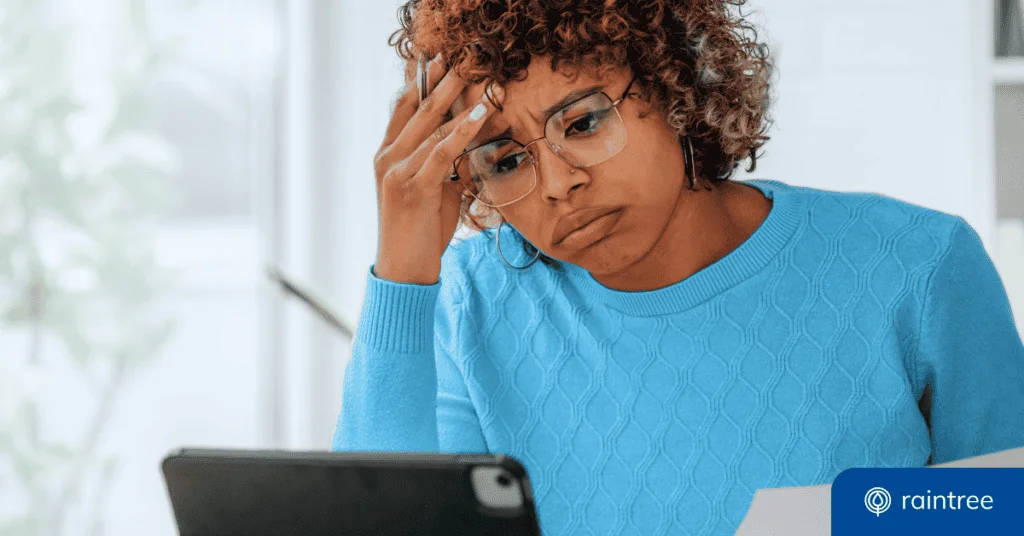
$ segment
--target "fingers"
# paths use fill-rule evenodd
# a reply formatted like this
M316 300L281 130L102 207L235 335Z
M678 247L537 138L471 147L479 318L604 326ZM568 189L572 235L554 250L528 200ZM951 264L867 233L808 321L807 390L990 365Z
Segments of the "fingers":
M416 151L406 159L392 167L384 177L383 181L393 188L397 187L404 192L441 191L436 189L436 184L445 180L451 173L453 160L470 142L495 109L488 103L484 107L482 115L476 107L462 112L455 118L441 126L418 147Z
M465 110L456 117L439 126L401 165L404 169L408 170L407 176L412 176L421 168L433 149L446 138L450 136L457 128L470 114L473 110Z
M410 161L410 167L419 169L411 180L425 185L442 183L451 175L453 162L456 157L463 152L477 134L495 109L484 97L475 107L462 113L456 118L437 129L427 142L422 145Z
M388 124L381 148L391 145L399 135L420 106L417 76L414 74L394 104L391 119ZM442 63L438 61L439 57L435 57L429 64L428 71L429 87L432 91L444 76L446 72Z
M407 155L414 151L432 132L442 124L452 105L466 87L466 82L454 72L446 72L425 101L423 101L388 150L399 155Z
M417 173L434 147L454 131L457 126L468 116L471 110L466 110L457 117L441 125L408 157L390 167L384 177L384 181L401 182L407 181Z
M395 102L393 106L392 114L386 129L385 135L381 147L384 148L392 144L393 142L401 132L405 125L415 112L418 98L415 79L407 83L404 89Z

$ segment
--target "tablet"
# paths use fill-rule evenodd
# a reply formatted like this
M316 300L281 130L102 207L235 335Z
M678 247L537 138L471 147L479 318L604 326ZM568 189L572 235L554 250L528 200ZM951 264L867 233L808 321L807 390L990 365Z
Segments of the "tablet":
M278 536L295 534L303 536L468 535L540 536L530 486L524 467L513 458L500 455L358 452L308 452L181 449L168 455L161 465L180 536Z

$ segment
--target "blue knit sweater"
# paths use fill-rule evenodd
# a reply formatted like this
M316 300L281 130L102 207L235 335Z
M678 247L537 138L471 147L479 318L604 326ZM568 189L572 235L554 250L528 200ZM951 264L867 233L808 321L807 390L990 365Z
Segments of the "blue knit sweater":
M625 292L603 286L581 267L565 263L561 272L539 263L518 272L506 267L495 252L492 229L452 245L445 253L439 282L433 285L394 283L369 274L365 300L344 382L343 406L332 446L338 450L490 452L516 456L530 473L543 534L732 534L743 519L756 489L828 483L850 467L914 467L1024 446L1024 350L1000 279L974 230L960 218L877 195L840 193L791 186L775 181L749 181L774 201L768 217L749 239L721 260L678 283L652 291ZM530 261L507 226L502 237L506 258L518 266ZM922 412L921 399L932 400Z

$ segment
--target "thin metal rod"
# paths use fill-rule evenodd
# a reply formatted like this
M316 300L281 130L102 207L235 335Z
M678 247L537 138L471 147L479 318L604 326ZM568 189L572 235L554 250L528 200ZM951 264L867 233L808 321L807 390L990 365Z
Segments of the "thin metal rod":
M336 329L350 341L354 338L354 333L351 327L346 324L327 306L312 296L310 292L304 289L286 276L274 266L267 266L266 271L267 275L273 280L278 283L285 292L297 298L308 306L319 316L325 321Z

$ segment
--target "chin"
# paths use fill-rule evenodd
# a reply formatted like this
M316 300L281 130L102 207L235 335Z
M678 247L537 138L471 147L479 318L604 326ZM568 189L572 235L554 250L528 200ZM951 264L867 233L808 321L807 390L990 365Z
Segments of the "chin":
M615 273L631 265L637 257L637 252L631 251L637 247L627 235L621 232L617 232L608 235L597 242L581 250L573 252L568 261L581 267L592 273L597 274Z

